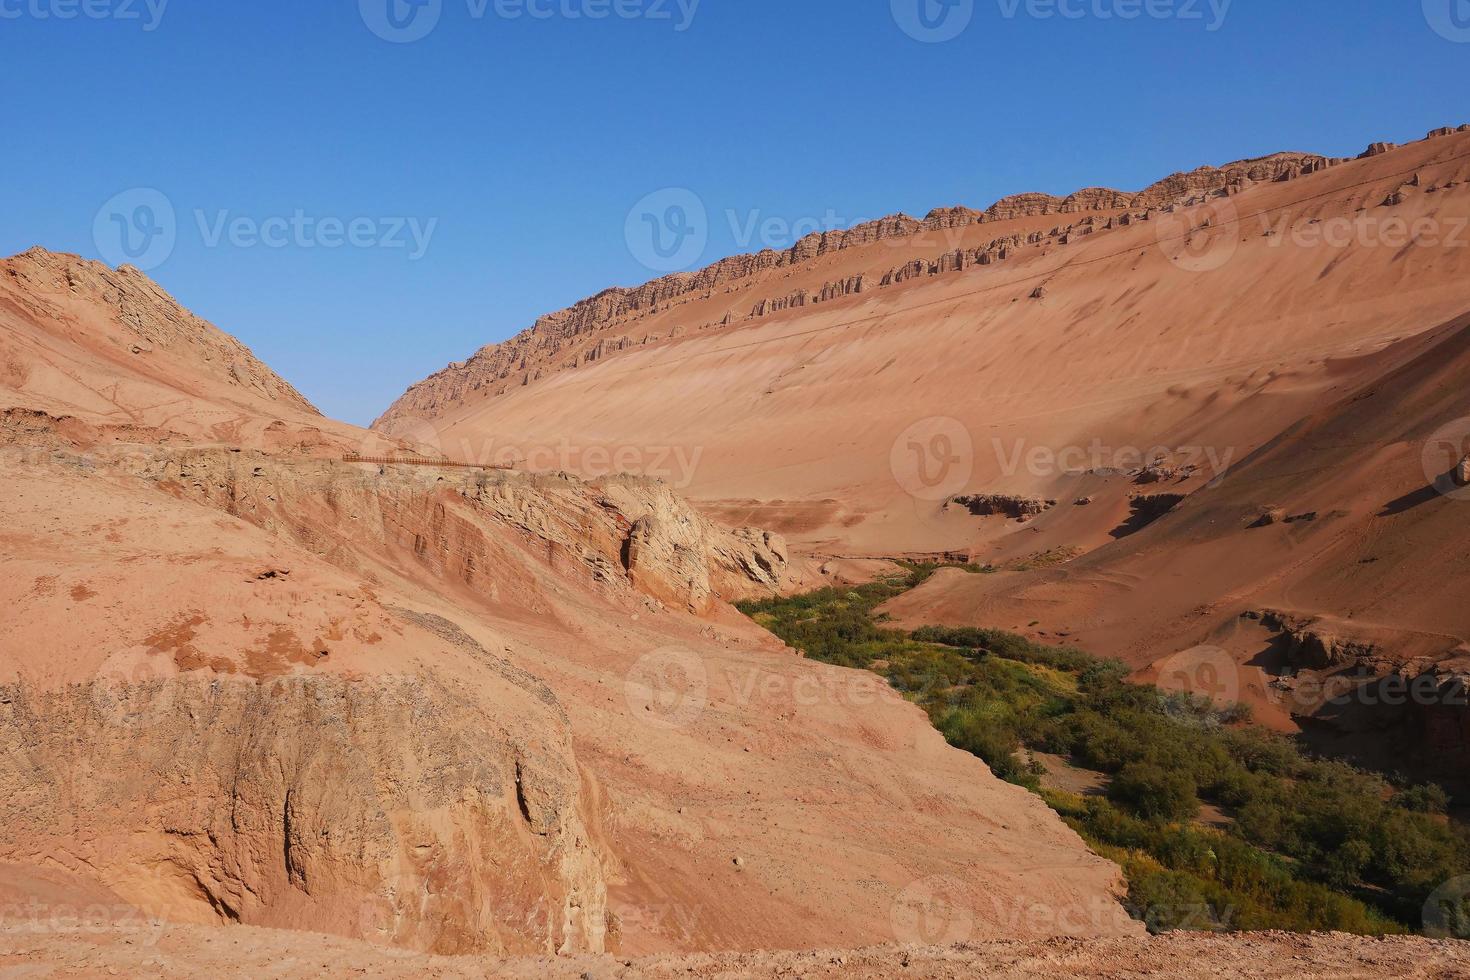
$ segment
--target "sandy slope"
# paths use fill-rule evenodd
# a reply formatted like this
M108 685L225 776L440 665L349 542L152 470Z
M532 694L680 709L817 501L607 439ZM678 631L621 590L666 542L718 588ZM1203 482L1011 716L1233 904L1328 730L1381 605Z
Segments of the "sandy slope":
M1394 977L1421 980L1470 977L1470 944L1410 938L1376 940L1338 934L1308 937L1275 933L1226 936L1175 933L1164 937L1099 940L1057 940L932 947L916 946L781 953L686 955L631 959L604 957L502 960L422 957L337 939L257 929L206 930L188 927L151 927L142 923L115 931L90 925L56 933L22 929L0 932L0 969L10 967L16 976L94 977L107 975L178 977L196 976L294 978L353 976L521 980L633 980L640 978L698 978L702 980L747 980L784 977L949 980L982 976L1002 980L1072 977L1130 978L1336 980Z
M1124 463L1157 446L1188 448L1214 468L1242 457L1373 368L1364 356L1464 312L1470 249L1449 244L1470 240L1470 134L1452 134L1286 181L1252 185L1184 216L1155 210L1150 220L1025 247L1004 262L933 276L619 351L437 418L400 420L407 430L436 438L450 455L487 459L503 452L577 466L588 448L623 449L647 465L664 447L677 447L692 464L666 468L696 499L765 519L809 549L885 553L981 547L1001 529L941 511L947 492L997 490L1053 495L1068 484L1061 469ZM795 289L945 250L931 235L839 251L782 271L781 290ZM1434 222L1444 241L1390 248L1382 233L1423 218ZM638 321L638 329L658 335L692 317L678 305ZM1012 227L1005 222L968 226L953 233L985 240ZM1080 215L1014 219L1027 227L1065 223ZM1033 466L1028 454L1039 447L1058 460ZM1347 235L1342 247L1313 240L1318 234ZM769 285L731 285L753 299ZM1208 220L1214 226L1191 236L1188 228Z
M1350 706L1327 704L1320 686L1354 676L1449 683L1470 665L1462 504L1428 488L1470 448L1461 316L1470 310L1470 131L1454 131L1273 181L1235 183L1179 209L1117 209L1018 217L942 230L970 243L1017 229L1028 239L1002 262L919 275L896 284L701 330L678 330L695 302L738 306L777 288L757 275L605 327L607 335L674 333L520 383L427 406L421 386L389 419L467 459L560 445L558 463L576 469L589 448L624 449L634 464L674 446L672 473L708 514L780 529L800 554L849 557L941 554L996 564L1000 576L942 575L887 609L903 623L954 622L1010 628L1126 659L1147 679L1181 672L1190 683L1227 672L1226 694L1251 702L1263 723L1294 730L1304 717L1326 722L1375 765L1420 758L1453 777L1470 757L1470 724L1454 704L1372 705L1355 680ZM805 259L780 269L782 293L944 252L931 228ZM1020 521L953 498L997 494L1044 513ZM1264 512L1279 510L1275 525L1247 530ZM1191 494L1179 511L1149 528L1148 521ZM1200 672L1198 646L1221 662Z
M1150 526L1062 566L990 576L942 575L885 608L901 623L942 622L997 625L1062 637L1102 654L1120 656L1154 679L1182 668L1187 679L1199 672L1197 650L1226 669L1222 694L1252 702L1261 720L1289 726L1291 713L1329 717L1341 731L1372 733L1351 746L1387 769L1417 758L1433 775L1460 781L1470 752L1470 722L1461 697L1436 698L1418 711L1385 698L1356 697L1391 710L1388 717L1361 704L1321 708L1319 694L1272 682L1290 667L1316 669L1314 676L1350 675L1360 667L1375 675L1446 680L1470 675L1470 555L1465 546L1466 494L1447 476L1470 447L1470 317L1462 317L1440 329L1399 343L1376 358L1371 382L1342 391L1340 400L1308 416ZM1327 639L1323 650L1292 649L1275 618L1295 620L1301 632ZM1033 523L1038 540L1063 533L1069 501ZM1332 662L1332 644L1360 648ZM1259 527L1268 510L1282 519Z

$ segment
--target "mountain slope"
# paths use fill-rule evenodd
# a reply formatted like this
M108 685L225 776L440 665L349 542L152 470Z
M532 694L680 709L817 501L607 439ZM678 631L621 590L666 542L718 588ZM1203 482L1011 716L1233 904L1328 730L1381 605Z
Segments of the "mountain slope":
M347 443L347 428L323 419L316 408L237 340L184 309L158 285L130 266L114 270L96 262L36 248L0 262L0 408L32 408L106 427L154 430L162 438L173 432L190 438L282 448L294 441L319 448L336 442Z
M485 398L411 417L401 404L388 428L431 441L456 459L523 459L530 468L606 471L615 455L647 471L673 454L687 464L663 468L709 510L780 529L803 551L879 554L979 550L1002 529L942 507L948 495L997 492L1053 497L1066 469L1123 465L1156 448L1191 447L1216 469L1250 452L1372 365L1361 357L1464 312L1470 248L1456 247L1470 213L1470 132L1453 132L1287 180L1242 185L1185 209L1088 214L1089 223L1064 233L1053 216L965 226L949 241L919 235L835 251L779 272L782 293L819 294L821 285L917 261L914 274L892 284L702 330L677 328L720 319L729 305L765 300L766 285L694 300L600 336L603 353L590 361ZM1001 259L958 267L940 260L958 248L984 248L999 229L1022 237ZM1438 238L1408 234L1426 221ZM613 352L618 332L635 342ZM943 476L925 486L925 468Z
M887 607L899 621L1021 626L1039 618L1037 627L1160 676L1181 673L1186 682L1203 682L1213 672L1225 693L1256 705L1258 716L1288 726L1299 720L1318 721L1318 734L1342 736L1339 746L1390 770L1405 767L1459 783L1470 759L1470 717L1463 705L1470 673L1470 553L1466 547L1467 492L1450 476L1470 452L1470 315L1427 334L1402 341L1372 360L1379 369L1371 381L1340 394L1340 400L1302 419L1151 525L1060 566L988 576L942 575ZM1046 539L1066 519L1067 503L1035 522L1035 536Z
M935 209L921 221L902 214L805 237L788 249L733 256L698 271L674 274L633 289L611 288L562 311L543 316L529 329L503 344L486 346L465 362L454 364L409 389L373 426L388 431L407 420L437 418L505 393L534 380L661 337L663 329L671 336L764 316L768 309L791 303L800 292L779 281L806 273L820 259L850 250L863 250L862 272L846 269L829 281L814 281L797 304L814 303L889 284L911 273L909 262L939 263L944 255L955 265L1004 260L1004 253L1034 239L1059 239L1062 229L1081 224L1091 231L1094 217L1160 207L1189 196L1242 187L1245 183L1292 179L1341 162L1310 154L1280 153L1266 157L1177 173L1137 193L1090 187L1063 198L1035 192L1004 198L983 211L958 207ZM1061 223L1033 220L1066 215Z
M94 269L32 256L11 260L0 332L17 376L0 417L0 598L8 612L0 643L0 858L32 889L63 872L152 916L183 922L293 927L440 953L652 952L876 943L895 939L894 915L938 890L980 936L1013 935L1021 911L1034 905L1078 911L1063 923L1022 919L1024 934L1119 935L1139 931L1117 904L1120 874L1023 789L997 781L979 760L947 746L922 711L862 674L805 661L733 611L729 600L790 585L780 536L718 526L655 481L342 462L340 449L381 439L316 416L230 341L175 313L156 325L154 355L135 366L112 289L166 311L160 292L136 275ZM69 269L101 285L57 298Z

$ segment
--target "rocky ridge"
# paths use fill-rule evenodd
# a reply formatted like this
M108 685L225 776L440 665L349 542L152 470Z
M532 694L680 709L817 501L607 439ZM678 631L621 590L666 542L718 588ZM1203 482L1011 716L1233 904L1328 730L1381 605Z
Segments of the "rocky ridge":
M175 299L142 272L126 264L114 270L102 263L35 247L0 264L0 273L20 288L11 301L29 306L21 312L36 320L69 320L69 311L37 297L41 294L62 295L79 304L111 310L122 330L115 340L130 356L146 357L156 351L168 352L188 361L204 377L273 401L296 412L319 415L318 410L291 385L263 363L240 341L182 307Z
M922 276L953 272L1006 260L1020 247L1049 243L1067 245L1080 236L1149 218L1154 210L1196 202L1201 195L1235 192L1254 182L1293 180L1344 161L1317 155L1287 152L1174 174L1136 193L1093 187L1062 197L1036 192L1005 197L982 212L960 206L936 209L921 220L900 213L842 230L813 233L787 249L732 256L700 270L666 276L636 288L610 288L569 308L540 318L530 329L501 344L490 345L411 387L373 425L389 432L397 421L436 418L473 399L491 397L532 383L552 373L597 360L609 352L664 338L645 336L638 341L622 336L611 344L592 336L697 297L708 297L763 272L800 265L829 254L881 242L913 239L917 248L933 233L1026 217L1123 211L1103 219L1095 214L1054 228L1048 233L1002 236L979 248L956 250L935 261L915 259L895 267L879 277L879 288ZM746 319L864 292L875 285L860 276L825 283L816 291L803 290L757 300ZM737 319L728 315L716 321L697 325L694 330L728 326Z

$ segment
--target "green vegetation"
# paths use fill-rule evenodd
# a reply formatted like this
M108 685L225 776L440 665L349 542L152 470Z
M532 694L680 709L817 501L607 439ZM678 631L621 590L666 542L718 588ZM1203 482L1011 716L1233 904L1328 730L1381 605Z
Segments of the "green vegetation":
M909 633L887 627L872 615L876 606L922 582L936 566L911 566L907 575L849 589L826 589L806 595L743 603L742 611L812 658L847 667L875 670L924 710L950 743L982 758L998 776L1035 791L1100 853L1118 862L1129 880L1128 910L1154 929L1239 929L1338 930L1369 935L1418 929L1424 903L1437 886L1470 870L1470 831L1444 816L1449 801L1438 786L1395 787L1382 777L1305 754L1294 740L1248 725L1241 710L1221 711L1206 702L1127 682L1127 667L1074 649L1044 646L1002 631L928 627ZM1023 749L1065 757L1109 780L1106 795L1085 797L1042 787L1043 766L1028 760ZM1198 821L1204 803L1224 816L1222 828Z

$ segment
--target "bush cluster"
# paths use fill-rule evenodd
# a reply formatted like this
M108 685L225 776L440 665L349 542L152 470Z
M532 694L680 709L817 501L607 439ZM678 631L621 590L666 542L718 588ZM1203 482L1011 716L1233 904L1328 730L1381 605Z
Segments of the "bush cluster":
M1130 882L1128 909L1152 928L1336 930L1375 934L1417 929L1424 902L1437 886L1470 870L1470 831L1445 816L1450 802L1440 786L1394 786L1381 776L1308 755L1295 740L1246 724L1244 713L1127 681L1127 667L1074 649L1045 646L1002 631L928 626L910 634L887 627L873 617L875 607L923 581L936 566L911 566L907 575L865 585L743 604L741 609L810 657L848 667L874 669L924 709L950 743L983 759L998 776L1039 792L1095 849L1120 862ZM1107 777L1107 794L1086 799L1040 789L1040 769L1023 750L1059 755ZM1226 829L1203 825L1196 819L1205 803L1228 815Z

